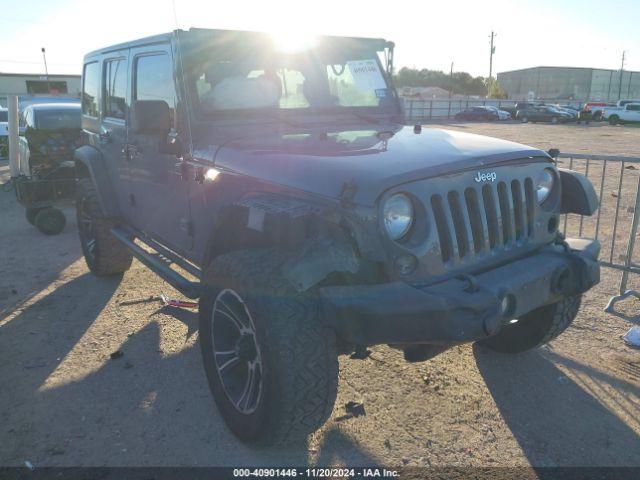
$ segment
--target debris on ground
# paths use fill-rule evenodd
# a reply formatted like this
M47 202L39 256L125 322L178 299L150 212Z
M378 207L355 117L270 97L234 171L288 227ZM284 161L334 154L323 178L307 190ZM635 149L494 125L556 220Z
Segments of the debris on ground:
M638 169L633 165L629 165L625 167L625 169L634 170Z
M164 306L167 306L179 308L198 308L198 302L174 299L167 297L164 295L160 295L160 298Z
M110 355L110 359L113 360L120 358L125 354L120 350L118 350L116 351L111 353Z
M629 346L637 348L640 348L640 326L633 326L623 337L624 342Z
M364 404L352 401L350 401L345 404L345 411L349 414L354 417L362 416L366 415Z
M124 301L119 302L119 305L123 306L127 306L141 304L150 303L163 300L162 295L160 296L153 296L153 295L148 297Z
M337 417L335 421L340 422L353 418L366 415L363 403L356 402L350 401L345 404L345 408L346 414L341 416Z

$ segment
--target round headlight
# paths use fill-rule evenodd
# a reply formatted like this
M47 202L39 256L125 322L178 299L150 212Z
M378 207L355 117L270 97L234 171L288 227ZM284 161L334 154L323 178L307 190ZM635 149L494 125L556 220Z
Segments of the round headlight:
M549 196L552 191L554 184L555 180L555 176L552 170L547 168L542 171L537 180L535 190L536 188L536 197L538 204L542 204Z
M395 194L386 201L383 208L383 221L386 229L390 237L394 240L398 240L404 236L408 231L413 223L414 215L413 206L411 201L405 194Z

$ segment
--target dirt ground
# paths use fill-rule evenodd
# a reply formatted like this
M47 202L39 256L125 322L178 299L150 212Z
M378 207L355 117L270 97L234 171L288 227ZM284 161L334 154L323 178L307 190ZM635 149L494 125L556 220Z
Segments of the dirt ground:
M72 209L66 210L69 222L63 234L46 238L27 223L11 192L0 193L0 465L71 466L166 466L271 465L500 466L640 466L640 351L625 346L620 337L639 317L637 299L624 302L625 318L602 313L606 302L617 290L620 274L604 268L602 283L586 295L579 317L563 335L546 347L520 355L498 355L473 345L459 346L425 363L406 364L399 353L386 347L376 347L368 360L341 359L339 395L331 420L305 444L286 449L252 450L239 443L224 426L208 390L197 345L197 319L194 311L162 309L159 302L144 302L150 295L178 295L137 261L122 279L101 279L90 275L81 256ZM546 149L553 147L576 152L640 155L640 128L499 124L456 124L445 127L514 140ZM340 421L346 401L363 401L367 415ZM1 183L8 179L8 166L3 160L0 164ZM118 349L125 355L113 361L108 356ZM627 194L621 204L628 207L634 200ZM605 194L612 198L611 184L606 183ZM638 177L630 170L631 187Z

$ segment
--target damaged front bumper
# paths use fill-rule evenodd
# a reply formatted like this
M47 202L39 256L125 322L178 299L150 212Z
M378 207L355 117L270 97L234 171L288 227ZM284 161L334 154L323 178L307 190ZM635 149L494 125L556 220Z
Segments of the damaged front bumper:
M535 254L474 276L464 276L426 287L416 287L399 281L386 284L324 287L320 289L325 320L342 340L358 345L425 343L445 345L479 340L494 335L511 320L542 306L556 302L567 296L583 293L599 282L600 269L597 262L600 246L598 241L568 238L565 245L548 245Z

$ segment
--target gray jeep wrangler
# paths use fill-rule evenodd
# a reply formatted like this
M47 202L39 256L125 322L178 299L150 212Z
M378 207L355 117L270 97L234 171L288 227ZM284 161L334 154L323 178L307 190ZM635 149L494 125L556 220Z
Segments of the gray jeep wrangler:
M454 345L476 341L495 351L517 353L545 344L565 330L577 314L582 294L599 281L598 242L565 238L557 231L560 213L593 214L598 204L592 185L578 173L557 169L549 154L534 148L501 140L440 129L404 126L400 102L391 82L393 43L380 39L321 37L303 48L278 48L267 34L193 28L113 46L90 53L84 59L82 109L83 145L74 152L78 178L77 211L80 240L89 269L97 275L123 274L135 257L188 298L199 298L199 337L205 372L218 408L231 430L244 441L267 444L289 441L318 429L332 413L338 381L338 355L366 358L368 345L386 344L403 351L407 361L423 361Z

